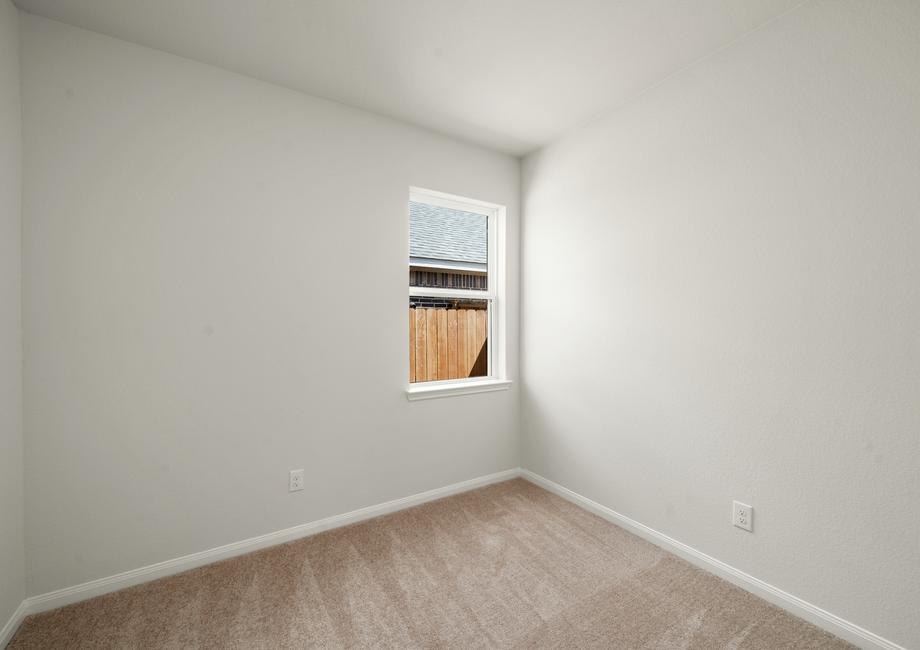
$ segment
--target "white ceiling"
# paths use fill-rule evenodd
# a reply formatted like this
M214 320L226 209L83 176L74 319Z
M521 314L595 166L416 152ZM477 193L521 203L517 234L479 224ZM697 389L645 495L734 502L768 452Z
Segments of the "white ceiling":
M796 5L799 0L15 0L23 10L211 64L316 95L397 118L515 155L530 152L632 97L676 71Z

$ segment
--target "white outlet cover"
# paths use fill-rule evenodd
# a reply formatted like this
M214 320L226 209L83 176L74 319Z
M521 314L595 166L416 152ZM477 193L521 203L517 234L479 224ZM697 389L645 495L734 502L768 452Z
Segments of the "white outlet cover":
M304 489L304 469L299 469L297 470L291 470L289 474L289 492L299 491Z
M732 508L732 521L733 525L744 530L751 532L753 531L753 507L737 501L733 501Z

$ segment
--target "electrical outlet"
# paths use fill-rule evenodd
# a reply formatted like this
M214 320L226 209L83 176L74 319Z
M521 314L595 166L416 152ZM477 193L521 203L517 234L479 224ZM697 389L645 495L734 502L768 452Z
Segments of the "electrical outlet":
M291 470L289 474L289 492L299 491L304 489L304 469L299 469L297 470Z
M733 525L750 532L753 532L753 507L749 505L736 501L734 501L732 511L732 521Z

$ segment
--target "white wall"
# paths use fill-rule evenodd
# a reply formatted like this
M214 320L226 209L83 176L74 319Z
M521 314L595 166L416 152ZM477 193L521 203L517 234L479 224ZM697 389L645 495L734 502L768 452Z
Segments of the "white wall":
M813 1L646 93L635 102L527 159L524 172L522 398L525 467L793 594L910 648L920 645L920 156L920 2ZM729 516L733 497L755 506L754 534L730 527Z
M414 185L506 204L509 209L509 330L517 330L519 161L369 114L179 58L32 16L23 15L25 351L28 539L31 595L483 475L518 466L518 390L408 403L407 321L408 187ZM306 491L288 494L287 472L306 468ZM517 351L512 338L508 369L516 379Z
M18 12L8 0L0 0L0 629L4 626L25 596L25 577L23 489L22 366L21 326L21 266L21 223L20 219L21 179L21 126L19 66L19 25Z

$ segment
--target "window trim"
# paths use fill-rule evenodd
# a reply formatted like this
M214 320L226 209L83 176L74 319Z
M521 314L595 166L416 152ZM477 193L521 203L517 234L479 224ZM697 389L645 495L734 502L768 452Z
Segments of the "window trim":
M409 372L403 372L407 382L406 394L409 400L424 399L508 389L511 383L507 378L506 345L505 274L506 206L437 191L410 186L409 200L482 215L487 218L487 268L488 290L414 287L409 287L409 296L488 300L488 365L487 376L469 378L408 383ZM408 328L404 340L409 342Z
M429 381L410 386L407 392L407 398L411 401L453 396L506 390L510 388L512 381L505 379L497 379L485 377L474 377L461 379Z

